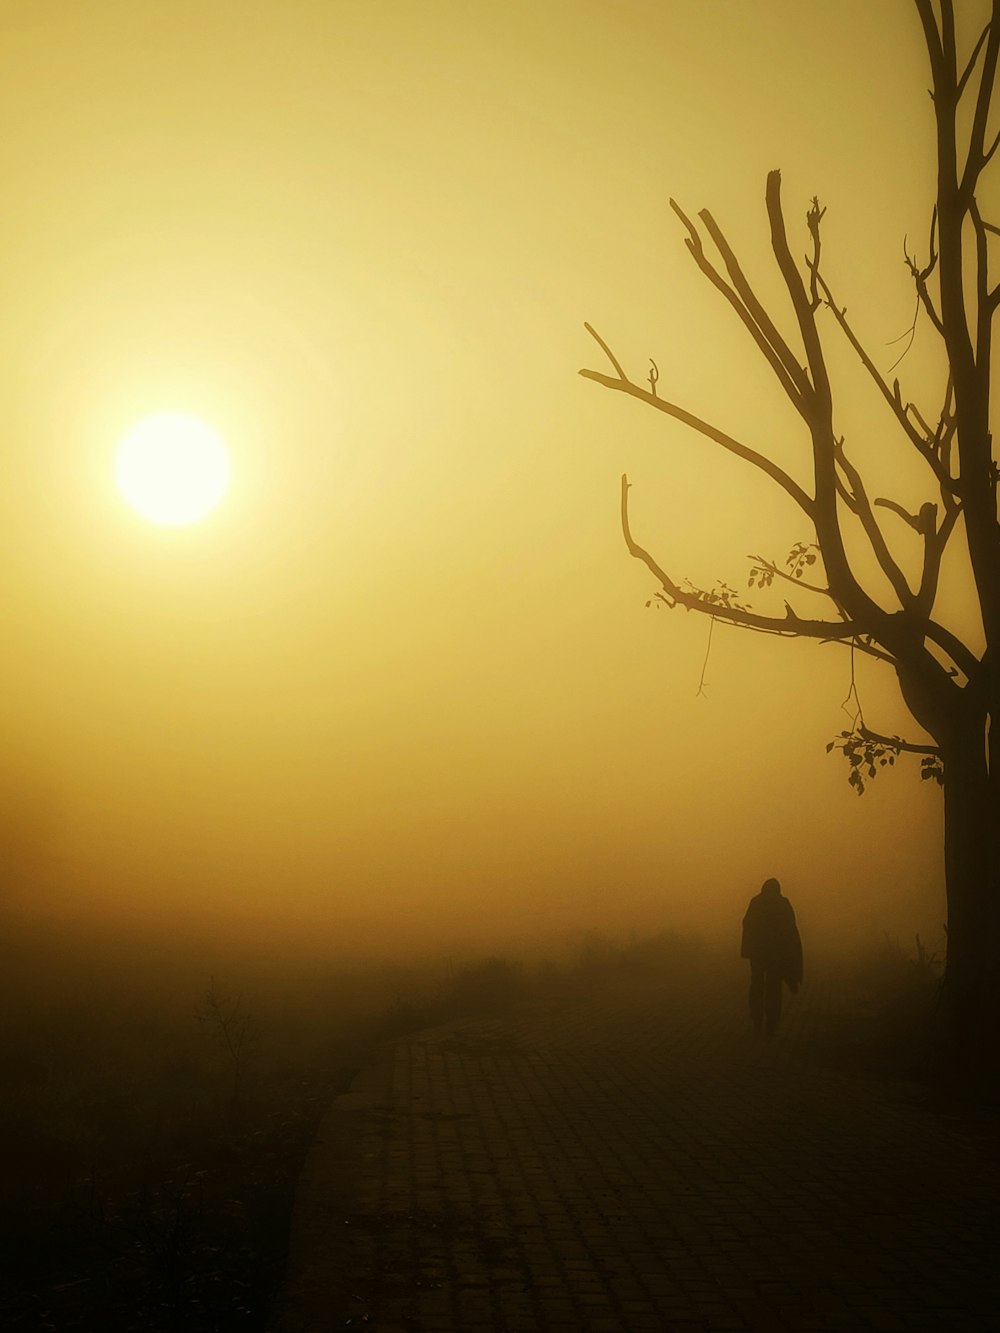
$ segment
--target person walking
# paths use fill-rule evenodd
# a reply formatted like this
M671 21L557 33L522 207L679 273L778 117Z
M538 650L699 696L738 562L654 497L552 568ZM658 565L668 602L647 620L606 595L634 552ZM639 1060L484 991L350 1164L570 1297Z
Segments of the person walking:
M803 958L801 941L791 903L782 895L779 880L770 877L763 884L759 893L751 899L742 924L742 957L749 960L751 971L749 998L750 1015L758 1033L765 1031L768 1037L773 1036L781 1016L783 985L787 984L792 994L796 994L803 978Z

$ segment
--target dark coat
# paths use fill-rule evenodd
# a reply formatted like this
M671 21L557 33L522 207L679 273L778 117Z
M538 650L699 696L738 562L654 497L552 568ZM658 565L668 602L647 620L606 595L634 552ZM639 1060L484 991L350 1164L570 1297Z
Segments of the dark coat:
M793 909L788 899L778 893L766 894L762 892L751 899L743 921L742 949L741 956L764 966L777 967L788 984L796 986L801 983L803 972L802 947Z

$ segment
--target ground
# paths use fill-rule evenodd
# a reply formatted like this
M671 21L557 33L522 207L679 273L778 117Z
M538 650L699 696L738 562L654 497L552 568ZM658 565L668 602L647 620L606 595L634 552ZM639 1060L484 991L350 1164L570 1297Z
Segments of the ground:
M273 1322L274 1333L365 1327L389 1330L703 1330L999 1330L1000 1166L994 1117L933 1098L921 1085L850 1071L831 1061L831 1028L838 1020L836 986L819 980L790 1002L776 1040L757 1039L746 1016L743 975L734 970L695 978L642 975L409 1034L383 1046L328 1115L300 1182L287 1283Z

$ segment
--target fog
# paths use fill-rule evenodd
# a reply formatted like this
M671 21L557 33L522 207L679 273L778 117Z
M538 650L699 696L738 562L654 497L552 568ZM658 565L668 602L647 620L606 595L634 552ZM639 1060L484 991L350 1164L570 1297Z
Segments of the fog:
M679 576L745 588L748 552L778 559L809 534L763 480L699 439L578 377L601 356L582 326L589 319L638 372L655 356L664 393L773 451L808 480L807 444L738 324L691 263L668 198L714 211L765 297L778 297L762 205L766 170L780 165L790 229L816 193L828 207L824 256L857 325L888 368L913 314L902 237L925 237L934 171L920 36L905 3L614 3L137 5L5 4L0 76L4 327L0 395L5 435L2 828L9 928L62 948L170 951L204 974L227 959L358 960L557 948L586 934L676 930L734 943L747 898L776 874L797 911L806 947L889 935L942 941L941 794L904 760L857 799L827 742L850 723L848 650L738 634L687 614L646 605L656 588L624 548L618 521L619 475L630 475L635 533ZM219 511L193 527L160 529L130 512L113 490L112 451L137 416L162 409L197 412L226 437L234 484ZM844 418L861 455L880 449L886 425L849 358L836 354ZM871 723L919 741L888 679L862 662L856 681ZM899 373L938 383L927 328L920 328ZM964 616L964 570L951 570L953 613Z

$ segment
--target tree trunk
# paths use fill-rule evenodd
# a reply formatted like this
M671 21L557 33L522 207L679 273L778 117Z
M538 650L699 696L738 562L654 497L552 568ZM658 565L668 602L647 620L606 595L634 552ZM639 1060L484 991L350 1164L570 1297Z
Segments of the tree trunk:
M991 779L987 761L984 719L981 714L976 724L965 727L943 747L945 767L945 867L948 913L948 938L943 1011L951 1038L957 1043L962 1055L974 1064L1000 1051L1000 803L996 778Z

